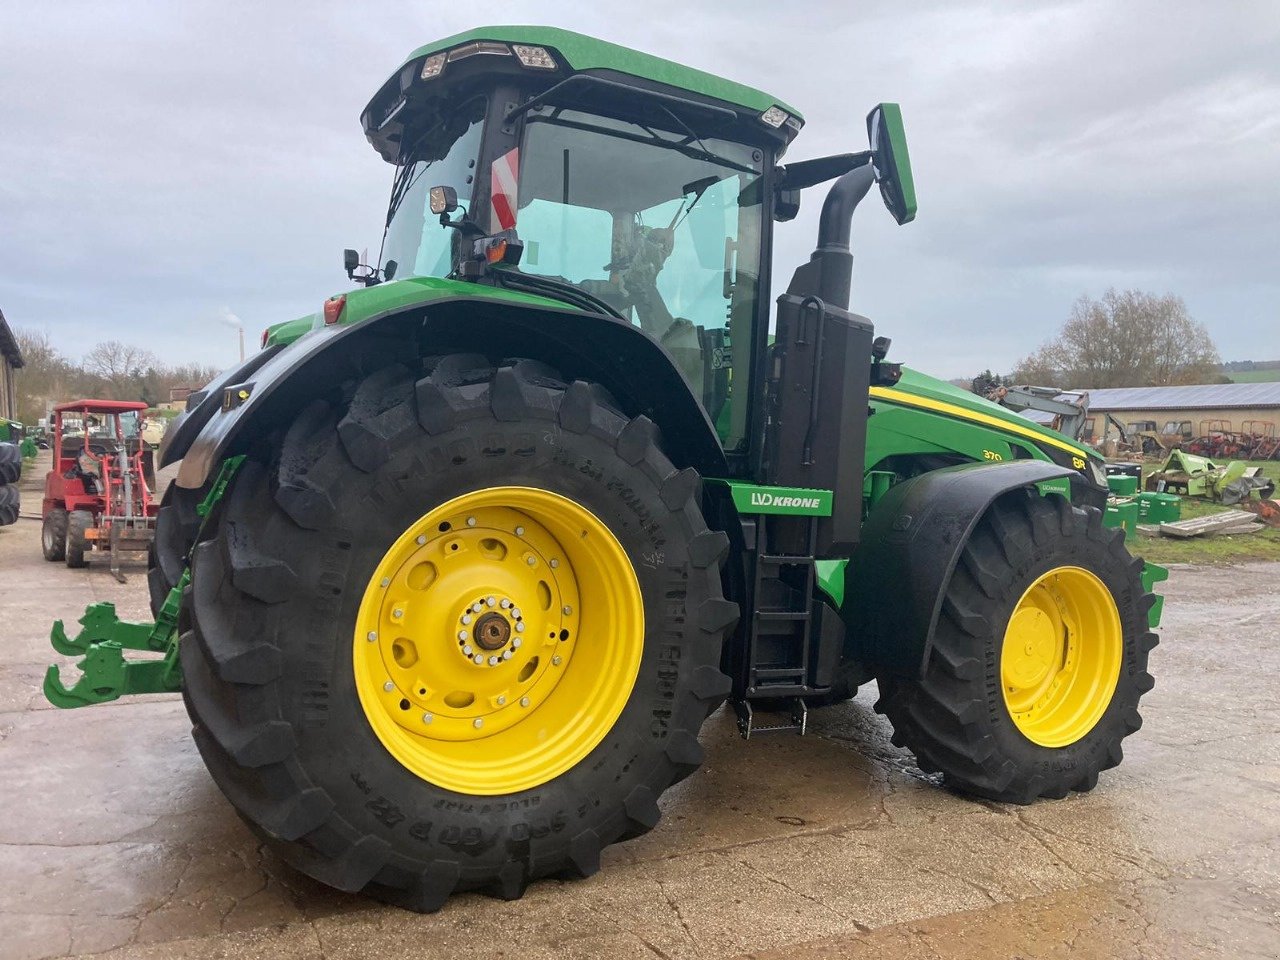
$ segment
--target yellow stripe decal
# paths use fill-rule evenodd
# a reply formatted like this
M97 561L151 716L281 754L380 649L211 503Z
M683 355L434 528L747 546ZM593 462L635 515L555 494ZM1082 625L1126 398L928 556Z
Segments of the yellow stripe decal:
M1040 442L1052 445L1079 458L1086 458L1086 453L1055 438L1001 419L956 405L882 387L874 386L869 389L872 397L898 404L913 406L946 414L964 420L980 423L1003 431L1021 435Z

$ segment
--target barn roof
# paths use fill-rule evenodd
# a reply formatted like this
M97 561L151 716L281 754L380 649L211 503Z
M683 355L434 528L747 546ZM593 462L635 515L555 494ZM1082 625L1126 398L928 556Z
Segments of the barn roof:
M1280 407L1280 382L1245 383L1125 388L1091 389L1089 393L1091 411L1155 410L1216 409L1241 408Z
M12 368L19 368L25 365L16 340L1 310L0 313L0 354Z

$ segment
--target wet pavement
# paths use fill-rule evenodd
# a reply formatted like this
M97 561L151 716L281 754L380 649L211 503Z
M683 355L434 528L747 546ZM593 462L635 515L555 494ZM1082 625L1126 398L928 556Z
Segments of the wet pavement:
M147 618L144 568L129 565L130 584L117 585L102 563L80 572L40 559L38 520L0 530L0 959L14 960L97 954L123 958L355 958L375 955L423 958L710 958L750 954L761 958L1276 957L1280 954L1280 623L1280 564L1175 569L1168 584L1163 642L1151 655L1157 688L1144 699L1145 728L1125 742L1126 760L1091 793L1022 808L964 799L922 775L872 710L874 686L847 704L811 713L809 735L740 740L723 710L704 727L707 764L663 798L664 821L650 835L607 851L601 873L586 881L536 883L519 902L458 895L438 915L415 915L319 887L264 851L211 783L190 739L186 715L177 697L156 697L74 711L55 710L39 694L53 617L74 621L93 600L114 600L122 616ZM38 511L38 489L23 494L27 515Z

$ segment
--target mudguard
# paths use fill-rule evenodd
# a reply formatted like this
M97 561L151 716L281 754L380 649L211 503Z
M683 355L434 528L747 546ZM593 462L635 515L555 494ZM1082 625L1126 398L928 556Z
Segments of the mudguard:
M602 315L460 295L380 313L353 324L319 328L278 352L264 351L263 360L231 370L205 389L207 394L176 428L173 441L163 450L164 465L182 459L176 482L183 488L199 489L225 457L245 451L253 438L288 424L307 402L345 381L395 362L414 362L418 357L458 352L477 352L493 358L520 357L543 361L569 377L605 384L628 415L646 414L664 431L664 445L673 461L711 476L725 472L725 459L715 429L672 357L654 338L628 322Z
M985 511L996 498L1010 490L1072 475L1072 469L1034 460L994 463L972 463L936 470L896 484L878 501L864 525L861 540L846 568L844 616L859 659L876 672L908 676L922 676L946 590L965 543Z

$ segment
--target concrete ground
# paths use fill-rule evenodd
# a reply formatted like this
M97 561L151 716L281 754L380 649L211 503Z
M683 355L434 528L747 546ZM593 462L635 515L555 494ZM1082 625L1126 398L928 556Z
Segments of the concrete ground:
M115 583L102 564L76 572L40 559L38 520L0 530L0 959L21 960L58 956L333 958L704 958L749 955L765 958L1277 957L1280 948L1280 653L1274 641L1280 617L1280 564L1175 569L1168 584L1163 642L1151 656L1157 687L1144 701L1145 728L1126 742L1126 760L1090 794L1024 808L964 800L921 774L871 709L875 690L811 716L811 734L741 741L722 710L705 727L706 766L663 798L664 819L654 833L608 851L603 871L588 881L538 883L517 903L462 894L437 915L415 915L321 888L262 850L208 778L189 736L187 718L176 696L113 704L80 711L53 710L40 693L51 619L75 620L91 600L115 600L121 615L146 618L144 569L134 563L127 586ZM38 489L24 495L28 514L38 511Z

